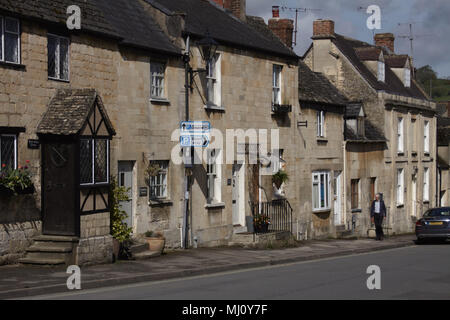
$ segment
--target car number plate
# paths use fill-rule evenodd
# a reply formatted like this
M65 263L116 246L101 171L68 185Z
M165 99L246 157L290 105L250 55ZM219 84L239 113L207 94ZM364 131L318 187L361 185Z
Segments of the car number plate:
M429 225L443 225L443 222L429 222Z

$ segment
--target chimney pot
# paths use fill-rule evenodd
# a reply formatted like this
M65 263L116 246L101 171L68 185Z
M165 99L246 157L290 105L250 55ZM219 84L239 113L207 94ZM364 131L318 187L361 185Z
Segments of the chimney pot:
M382 33L380 34L376 34L374 37L374 41L376 46L383 47L387 47L392 53L396 52L393 50L395 49L394 45L395 39L394 35L391 33Z
M335 33L335 25L334 21L330 20L324 20L320 19L313 22L313 37L334 37Z
M272 10L273 18L278 18L280 17L279 12L279 6L272 6Z

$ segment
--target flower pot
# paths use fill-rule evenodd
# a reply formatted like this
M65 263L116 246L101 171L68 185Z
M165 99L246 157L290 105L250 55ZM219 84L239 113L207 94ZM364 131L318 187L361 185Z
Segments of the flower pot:
M15 190L17 194L24 195L29 194L33 194L35 191L34 185L32 185L23 189L21 188L16 188Z
M163 238L149 237L145 239L148 242L150 251L156 251L162 253L164 249L165 243L165 239Z

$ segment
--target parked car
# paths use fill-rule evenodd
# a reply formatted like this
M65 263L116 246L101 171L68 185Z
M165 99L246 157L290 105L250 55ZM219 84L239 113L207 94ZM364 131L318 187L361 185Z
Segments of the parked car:
M434 208L430 209L424 213L423 218L419 219L416 223L416 229L415 229L418 242L428 239L432 238L445 240L450 238L450 207L441 207L439 208Z

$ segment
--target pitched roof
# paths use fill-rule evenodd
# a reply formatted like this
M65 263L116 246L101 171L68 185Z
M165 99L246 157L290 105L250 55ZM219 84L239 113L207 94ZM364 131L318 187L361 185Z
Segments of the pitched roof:
M385 56L385 61L388 66L392 68L404 68L409 58L408 55L389 55Z
M97 104L100 111L104 119L106 125L111 135L115 134L112 124L109 119L101 98L97 93L95 89L59 89L51 100L48 107L39 124L37 130L37 134L68 135L76 135L82 130L88 118L93 107Z
M392 94L404 96L419 99L428 100L427 98L419 88L415 82L416 81L411 81L411 87L405 87L403 83L390 68L388 63L385 69L385 82L378 81L377 77L369 69L358 56L357 49L361 50L361 48L376 48L376 47L367 43L337 34L335 34L335 37L332 41L339 49L350 61L372 88Z
M137 0L91 0L87 1L83 0L22 0L18 1L10 0L0 0L0 10L26 18L57 25L65 26L68 16L66 12L67 8L72 5L76 5L80 7L82 14L82 26L81 31L84 31L109 37L119 40L124 45L136 46L145 49L161 51L165 53L178 54L182 51L173 45L160 29L151 16L145 12L142 4Z
M207 33L218 42L225 45L231 45L269 53L273 55L293 58L297 59L298 57L292 50L279 41L275 41L264 31L262 31L260 22L256 21L251 17L248 23L242 21L237 18L230 12L205 0L144 0L159 9L168 12L186 14L185 27L184 32L194 37L204 37Z
M299 97L300 101L329 104L332 105L345 106L348 102L344 95L340 93L338 89L324 76L320 73L313 72L304 62L300 61L299 64Z
M382 51L380 48L374 47L358 47L360 48L355 48L356 53L359 59L363 61L378 61L380 57L380 55Z
M345 138L347 141L358 142L362 142L367 143L371 142L373 143L386 142L387 140L381 131L379 130L367 119L364 120L364 125L365 133L363 137L355 133L354 130L347 125L345 127Z
M359 117L362 107L363 109L362 104L358 103L353 103L346 106L345 117L348 118L355 118Z

